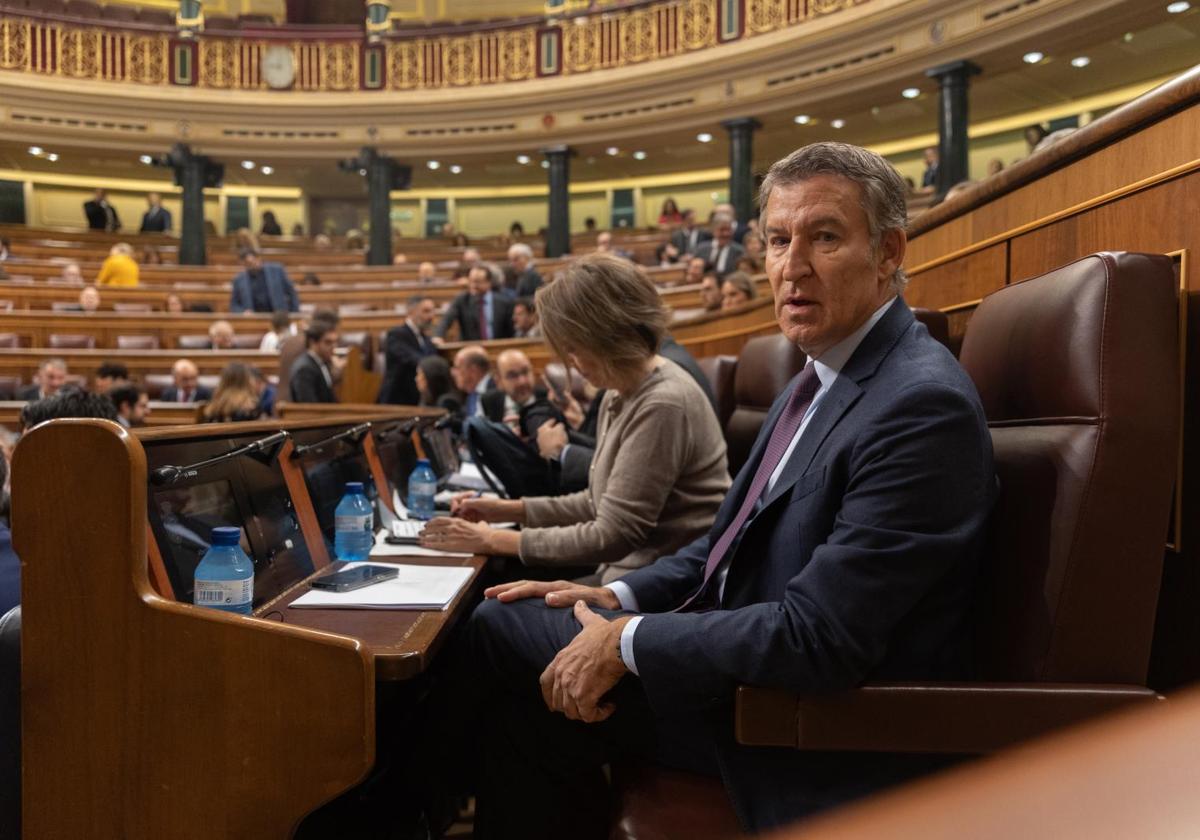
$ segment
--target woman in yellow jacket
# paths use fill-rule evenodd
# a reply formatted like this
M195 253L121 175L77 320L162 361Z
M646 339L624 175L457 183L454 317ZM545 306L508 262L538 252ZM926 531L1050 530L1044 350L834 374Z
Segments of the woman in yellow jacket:
M117 243L112 248L108 257L104 260L96 280L96 286L107 286L136 287L139 283L139 265L132 257L133 252L132 247L126 243Z

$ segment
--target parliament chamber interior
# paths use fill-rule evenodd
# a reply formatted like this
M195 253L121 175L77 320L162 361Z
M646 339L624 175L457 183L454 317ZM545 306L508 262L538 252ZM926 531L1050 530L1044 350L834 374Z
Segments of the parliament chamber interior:
M1200 149L1200 2L1175 0L0 0L0 838L420 838L610 838L616 840L927 838L1174 838L1200 835L1200 531L1200 377Z

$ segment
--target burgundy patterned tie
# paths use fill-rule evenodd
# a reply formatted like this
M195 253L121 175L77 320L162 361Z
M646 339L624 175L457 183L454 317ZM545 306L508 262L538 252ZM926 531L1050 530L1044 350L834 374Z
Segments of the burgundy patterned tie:
M480 335L480 340L486 340L490 338L490 326L487 321L486 314L486 296L479 296L479 313Z
M779 464L801 424L805 415L821 385L813 363L810 359L797 381L791 396L780 415L765 449L759 465L738 512L712 548L706 563L702 586L679 609L685 609L704 591L732 543L740 532L766 487L769 479Z

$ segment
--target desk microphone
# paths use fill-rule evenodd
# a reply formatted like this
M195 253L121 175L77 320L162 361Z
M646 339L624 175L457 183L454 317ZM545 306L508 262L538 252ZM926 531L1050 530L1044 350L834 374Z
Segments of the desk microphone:
M195 477L203 469L221 462L244 456L256 456L265 462L270 460L289 437L287 432L281 431L238 448L191 465L182 466L172 465L165 465L150 471L149 482L156 486L169 486L183 479Z
M371 422L364 422L311 444L303 445L295 447L291 455L294 460L310 452L320 452L328 445L339 440L349 439L357 445L361 445L362 440L371 428Z
M401 422L394 423L381 430L375 427L374 432L376 440L379 444L385 442L396 436L409 436L418 426L420 422L420 418L414 418Z

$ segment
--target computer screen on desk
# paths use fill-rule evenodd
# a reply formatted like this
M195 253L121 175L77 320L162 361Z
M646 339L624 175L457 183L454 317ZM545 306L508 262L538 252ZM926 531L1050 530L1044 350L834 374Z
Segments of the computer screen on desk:
M300 458L305 480L316 514L319 526L328 544L333 545L336 506L344 495L346 482L361 482L368 499L374 504L378 494L366 457L359 443L351 440L339 440L326 445L319 450L314 450L304 453Z

